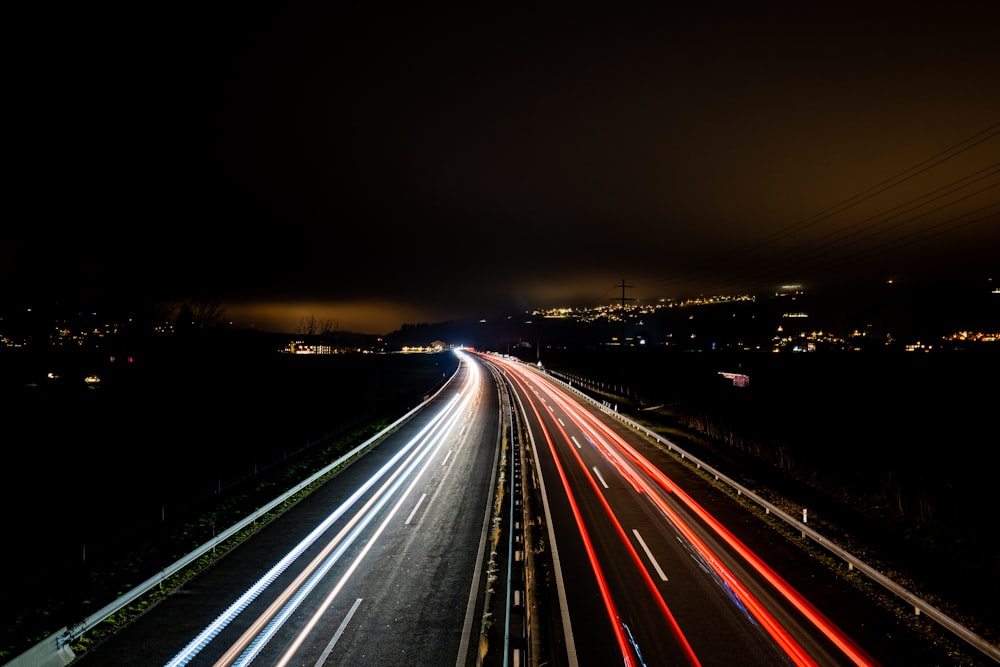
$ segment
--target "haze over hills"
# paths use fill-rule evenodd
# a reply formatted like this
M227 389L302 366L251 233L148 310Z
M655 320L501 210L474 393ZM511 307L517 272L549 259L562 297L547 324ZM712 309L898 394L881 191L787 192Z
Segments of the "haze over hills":
M342 330L337 323L304 318L294 331L272 332L245 330L243 339L281 348L295 341L324 345L325 351L396 351L406 347L424 347L436 342L449 346L467 346L504 352L513 347L604 346L669 347L687 350L735 349L744 350L770 350L809 345L809 349L848 349L916 346L943 349L974 341L978 343L994 340L1000 330L1000 287L990 277L957 283L909 284L889 281L817 293L797 285L785 285L766 295L717 295L681 301L666 299L651 303L631 299L623 287L621 299L591 306L529 307L517 312L492 312L469 318L437 322L404 323L396 330L378 336ZM157 338L232 330L225 317L225 306L219 303L180 302L167 305L102 304L5 304L0 314L0 347L75 347L88 350L112 339L137 341L153 335Z
M496 313L476 319L436 323L409 324L385 337L396 344L420 345L435 340L505 351L509 346L618 345L650 347L663 346L697 350L727 348L750 350L777 348L804 334L828 349L853 349L859 346L903 346L917 344L943 347L960 332L995 336L1000 330L1000 292L990 279L956 284L902 285L889 282L815 294L799 286L785 286L768 295L707 296L700 299L643 303L626 298L598 306L570 308L538 308L516 313Z

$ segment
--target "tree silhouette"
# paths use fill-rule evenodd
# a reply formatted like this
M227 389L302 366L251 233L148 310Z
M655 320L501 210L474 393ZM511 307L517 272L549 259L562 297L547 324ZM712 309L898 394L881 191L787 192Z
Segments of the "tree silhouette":
M171 303L167 308L168 312L176 313L174 320L174 329L179 333L186 333L194 331L203 331L220 327L224 321L225 309L220 300L208 298L204 299L190 299Z
M331 320L318 320L314 315L307 318L302 318L294 333L307 339L311 342L316 342L332 344L336 341L339 330L339 323L335 323Z

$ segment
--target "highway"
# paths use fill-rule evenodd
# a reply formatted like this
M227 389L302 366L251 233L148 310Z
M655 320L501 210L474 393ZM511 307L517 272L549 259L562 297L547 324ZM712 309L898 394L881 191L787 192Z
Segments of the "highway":
M251 665L508 666L811 665L949 664L904 633L902 626L706 478L538 368L498 355L459 351L462 361L454 377L403 425L211 567L167 597L103 645L76 659L87 667L130 665Z
M150 610L108 642L74 661L92 667L104 665L366 665L465 665L475 658L482 607L482 572L499 444L496 385L479 363L462 363L454 377L425 407L371 451L362 456L212 567Z
M776 534L769 536L732 501L699 487L699 501L671 479L672 469L690 485L693 475L670 457L593 407L586 407L561 385L536 368L496 355L481 355L484 360L502 373L511 387L528 432L526 439L535 459L548 530L559 583L559 599L566 612L562 625L568 665L882 665L744 542L722 522L735 522L765 548L767 559L778 557L798 575L814 566L782 548ZM821 600L839 609L862 604L848 615L863 616L870 603L843 600L839 592ZM903 645L891 647L893 661L906 659Z

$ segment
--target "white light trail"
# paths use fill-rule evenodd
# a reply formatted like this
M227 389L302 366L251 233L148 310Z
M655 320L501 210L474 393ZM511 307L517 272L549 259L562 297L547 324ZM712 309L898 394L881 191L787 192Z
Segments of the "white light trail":
M461 415L460 410L450 410L447 421L442 423L435 433L429 436L424 446L407 460L405 469L398 470L391 479L391 485L380 490L378 502L373 507L365 506L352 521L358 523L339 546L294 594L281 610L255 638L234 663L234 667L245 667L253 661L264 647L296 610L345 552L358 538L379 512L394 496L408 479L413 479L390 512L349 567L346 573L293 642L278 665L284 665L292 657L320 616L329 606L381 534L390 520L397 512L420 477L430 464L432 455L439 451ZM462 391L462 407L471 400L471 392ZM349 524L331 544L337 544Z
M195 657L307 549L315 542L384 476L396 468L401 459L405 457L450 415L455 415L454 407L460 403L465 406L474 392L467 391L469 386L478 385L478 373L473 370L464 390L451 398L408 443L352 494L344 502L279 561L273 567L170 660L163 667L184 667ZM476 365L468 365L471 369L476 369Z
M423 474L431 464L432 457L428 456L418 472L410 476L412 480L391 510L331 591L320 605L316 609L312 616L290 645L274 667L284 667L295 657L295 653L346 584L392 519L396 515ZM457 412L436 442L431 453L436 454L444 444L444 436L453 428L452 423L460 417ZM245 662L237 663L238 667L245 667L254 656L252 656ZM401 484L405 480L401 478L396 484ZM375 513L371 512L369 517Z

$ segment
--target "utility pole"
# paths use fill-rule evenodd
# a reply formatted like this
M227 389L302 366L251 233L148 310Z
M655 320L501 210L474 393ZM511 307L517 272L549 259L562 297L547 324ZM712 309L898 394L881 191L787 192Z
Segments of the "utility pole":
M620 363L620 380L622 388L622 396L627 395L626 384L627 386L625 363L626 365L625 353L626 355L625 345L626 335L626 313L625 309L626 301L635 300L625 296L625 289L632 287L626 284L623 278L620 286L622 291L621 298L621 328L619 357Z
M631 301L635 298L627 298L625 295L625 288L631 288L631 286L625 284L625 280L623 278L620 286L622 291L621 298L621 332L620 345L624 347L625 343L625 332L626 328L625 321L625 305L626 301Z

